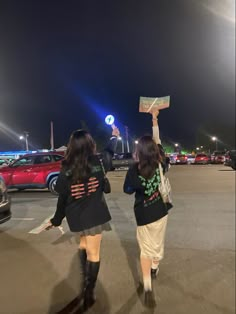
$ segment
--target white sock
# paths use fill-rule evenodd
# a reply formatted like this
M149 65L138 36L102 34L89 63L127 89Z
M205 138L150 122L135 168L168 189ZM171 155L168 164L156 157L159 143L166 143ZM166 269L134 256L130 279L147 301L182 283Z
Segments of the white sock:
M152 291L151 276L148 276L143 278L144 288L145 291Z
M159 267L159 262L155 263L156 262L152 261L152 265L151 268L155 270Z

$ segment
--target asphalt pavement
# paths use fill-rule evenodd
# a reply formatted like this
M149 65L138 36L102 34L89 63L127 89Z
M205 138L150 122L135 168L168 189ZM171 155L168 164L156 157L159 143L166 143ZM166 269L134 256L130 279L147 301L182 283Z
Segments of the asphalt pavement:
M142 314L146 313L185 314L224 314L235 313L235 171L220 165L188 166L172 166L168 174L172 184L174 203L174 207L169 214L166 241L165 257L160 266L158 277L153 284L157 302L156 310L149 310L144 307L142 295L137 289L140 281L139 252L135 236L135 221L133 213L133 197L122 193L125 170L109 173L113 193L106 196L112 216L112 231L104 234L101 252L101 268L96 290L98 299L93 308L85 313L110 314ZM78 295L80 279L77 251L78 238L69 232L66 222L63 222L64 235L58 228L48 231L39 232L39 226L54 213L57 199L47 191L37 191L11 192L13 217L10 221L0 226L0 314L50 314L57 313L64 309L64 313L70 313L66 307ZM74 313L78 312L75 306Z

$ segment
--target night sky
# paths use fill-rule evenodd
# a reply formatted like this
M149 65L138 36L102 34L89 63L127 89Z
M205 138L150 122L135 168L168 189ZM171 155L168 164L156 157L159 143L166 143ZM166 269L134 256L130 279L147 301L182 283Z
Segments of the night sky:
M136 137L151 131L151 115L138 113L139 96L156 97L171 95L171 107L160 112L159 122L162 139L168 142L178 142L187 147L203 144L210 140L209 136L214 135L218 137L224 147L233 147L235 142L234 132L235 114L235 24L233 0L140 0L54 1L0 0L0 151L7 149L19 149L21 145L16 135L26 130L30 132L30 140L37 148L49 147L50 120L54 121L56 147L65 144L72 130L82 127L80 120L85 121L93 136L97 131L97 127L102 124L106 114L113 113L122 132L124 124L129 126L131 136Z

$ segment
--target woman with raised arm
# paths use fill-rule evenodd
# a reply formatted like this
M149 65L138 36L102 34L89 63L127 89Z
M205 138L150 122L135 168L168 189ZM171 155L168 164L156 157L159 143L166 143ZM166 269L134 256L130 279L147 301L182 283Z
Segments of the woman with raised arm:
M128 194L135 194L135 200L134 209L137 225L137 238L140 249L140 260L143 278L144 296L144 302L147 307L155 307L156 303L152 289L152 285L151 278L156 276L159 269L159 262L162 260L164 252L164 242L167 223L168 211L172 206L171 204L165 204L162 199L158 189L160 183L159 162L164 169L165 161L159 136L159 130L157 121L158 111L152 112L153 120L153 136L143 136L137 143L135 155L135 163L130 168L127 173L124 184L124 192Z
M100 265L100 247L102 236L102 232L111 230L109 222L111 218L103 193L107 183L104 171L111 169L113 155L119 134L119 130L114 127L109 144L102 154L100 159L96 153L96 145L92 137L87 131L81 130L76 130L71 134L65 158L62 164L62 168L55 188L59 195L58 199L57 208L54 216L51 220L47 229L61 225L63 218L66 217L69 227L71 231L79 234L80 238L79 251L79 255L81 263L81 269L83 280L82 284L83 291L82 295L83 299L83 305L85 310L92 306L95 301L94 289L96 283Z

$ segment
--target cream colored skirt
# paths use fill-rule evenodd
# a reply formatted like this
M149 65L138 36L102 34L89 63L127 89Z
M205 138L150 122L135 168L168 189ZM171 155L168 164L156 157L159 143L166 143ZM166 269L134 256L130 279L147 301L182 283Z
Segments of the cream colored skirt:
M151 258L155 260L159 261L163 259L164 253L164 243L167 223L168 215L167 215L162 218L152 223L142 226L138 226L137 229L137 238L138 242L141 252L141 256Z

